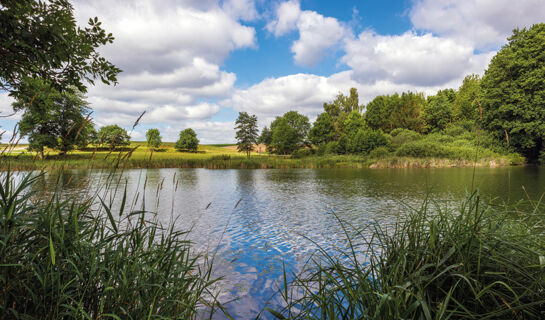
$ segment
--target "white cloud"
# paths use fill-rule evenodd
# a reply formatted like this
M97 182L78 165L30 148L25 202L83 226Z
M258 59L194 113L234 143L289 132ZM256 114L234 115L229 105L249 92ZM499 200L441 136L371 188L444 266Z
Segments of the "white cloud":
M222 8L231 16L236 19L240 19L246 21L254 21L260 17L257 11L254 0L228 0L223 3Z
M543 22L545 15L545 2L541 0L467 0L463 1L455 0L416 0L409 14L411 21L416 29L427 30L439 35L454 38L463 42L468 42L480 49L496 48L504 42L514 28L530 26L535 23Z
M267 30L277 36L281 36L295 30L299 30L299 39L293 42L291 50L294 54L294 60L297 65L306 66L313 66L320 62L327 50L335 47L342 38L350 34L350 31L340 22L336 19L331 17L326 17L314 11L301 11L299 2L291 0L279 5L276 11L276 18L267 24Z
M370 83L381 80L385 80L400 84L406 84L418 86L434 86L446 84L454 79L458 79L462 75L474 72L482 72L490 59L490 54L474 54L474 48L469 45L460 43L452 39L437 37L430 34L419 35L413 32L407 32L401 35L385 36L377 34L371 31L364 31L355 39L346 40L345 50L346 54L341 60L354 69L354 78L364 83Z
M185 121L176 126L166 126L161 132L164 141L175 141L178 139L180 131L186 128L192 128L196 133L201 144L224 143L235 143L235 137L234 122L228 121Z

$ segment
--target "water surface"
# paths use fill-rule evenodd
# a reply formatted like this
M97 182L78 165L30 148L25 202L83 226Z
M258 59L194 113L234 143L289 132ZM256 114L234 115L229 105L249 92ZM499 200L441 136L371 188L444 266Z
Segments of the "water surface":
M188 237L195 242L195 249L216 252L215 273L224 276L222 301L238 300L226 304L227 310L237 319L249 319L255 317L267 303L278 304L278 300L272 297L282 278L282 266L284 262L290 271L298 271L318 247L333 251L345 244L344 235L336 216L359 228L375 221L386 226L408 212L410 207L418 207L426 196L430 196L440 205L456 205L466 193L478 188L483 198L487 200L514 202L528 196L537 200L545 190L545 170L535 167L515 167L509 168L382 169L306 169L272 170L138 169L121 172L76 170L64 173L61 178L65 192L78 191L84 183L88 192L95 192L115 207L119 205L126 186L130 206L139 210L144 203L146 209L156 213L158 219L166 223L174 222L178 228L192 230ZM53 185L58 176L50 174L43 178L46 185Z

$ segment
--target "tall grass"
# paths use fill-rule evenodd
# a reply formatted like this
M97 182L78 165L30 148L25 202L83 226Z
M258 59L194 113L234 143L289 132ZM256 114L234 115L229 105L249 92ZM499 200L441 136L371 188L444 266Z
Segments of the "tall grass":
M2 319L191 319L196 317L205 306L213 305L215 300L209 291L215 280L211 278L211 264L206 264L203 257L192 253L190 243L184 239L185 233L170 227L165 227L153 220L144 211L128 212L124 211L125 194L119 211L114 212L102 202L101 215L93 204L100 199L85 199L62 196L57 193L41 193L35 186L38 177L29 175L16 179L9 170L0 177L0 314Z
M436 208L428 200L420 209L413 212L389 229L374 223L365 230L353 230L350 226L342 224L349 235L355 231L356 236L347 236L348 247L344 254L334 256L323 251L324 260L315 259L303 273L298 275L279 292L286 304L285 309L268 309L277 319L545 319L545 215L539 204L531 202L532 208L511 210L504 207L483 206L478 194L471 194L457 210Z

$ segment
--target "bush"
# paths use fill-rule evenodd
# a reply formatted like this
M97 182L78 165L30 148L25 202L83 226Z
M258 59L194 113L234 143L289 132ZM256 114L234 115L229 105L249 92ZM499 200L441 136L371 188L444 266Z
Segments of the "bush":
M326 154L327 145L326 143L322 143L317 146L316 153L319 156L324 156L322 155Z
M414 141L402 145L397 149L396 154L397 156L418 157L442 157L445 155L444 152L443 147L439 144L435 142L423 141Z
M325 148L325 153L328 154L339 154L343 153L340 146L339 142L335 141L334 141L327 143L327 144Z
M358 130L358 131L352 138L347 140L347 153L362 153L367 154L372 150L378 147L385 146L388 144L388 140L386 136L379 130L374 130L367 128L363 128Z
M311 156L312 155L312 151L311 150L306 148L303 148L298 150L293 153L292 152L291 158L296 159L298 159Z
M369 153L369 156L374 159L382 159L386 158L391 155L391 153L387 147L381 146L383 147L379 147L373 150Z
M422 136L417 132L411 130L400 128L398 128L393 130L390 134L392 136L391 143L393 146L398 147L406 143L416 141L422 138Z

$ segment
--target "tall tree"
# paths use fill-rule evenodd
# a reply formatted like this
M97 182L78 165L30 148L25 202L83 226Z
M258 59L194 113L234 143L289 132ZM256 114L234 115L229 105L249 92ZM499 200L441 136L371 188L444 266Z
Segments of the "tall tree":
M330 142L335 140L335 132L333 124L330 115L326 112L322 112L324 113L319 114L311 129L309 133L309 139L312 144L317 145Z
M161 137L159 129L155 128L151 128L147 130L146 135L146 139L148 147L148 148L155 149L159 147L161 145L162 141L162 137Z
M237 148L239 152L246 152L247 156L250 157L250 154L258 140L258 135L257 118L254 114L250 116L247 112L239 112L239 115L235 123L236 125L235 129L236 129Z
M506 141L508 136L509 144L518 151L523 153L530 159L537 159L540 153L544 153L545 129L545 23L534 24L530 29L515 29L507 44L493 58L481 81L482 95L481 102L483 110L483 126L499 139Z
M290 154L296 151L300 148L300 143L299 135L297 131L293 126L289 124L287 120L282 117L277 121L272 134L272 141L271 143L272 147L276 153L285 155Z
M61 92L54 88L47 82L40 79L34 79L28 78L22 87L26 94L20 94L13 105L14 111L24 111L19 125L19 129L22 136L28 135L30 149L38 152L43 158L44 148L46 147L58 150L63 154L73 149L75 145L79 144L86 138L87 130L84 126L90 121L87 117L90 113L88 105L80 91L75 90Z
M271 124L270 129L272 133L271 138L271 145L274 152L284 154L290 150L292 152L302 147L308 146L311 144L308 140L308 134L310 130L310 123L308 117L299 113L296 111L290 111L285 113L282 117L277 117ZM279 132L286 128L286 125L291 128L288 133ZM280 143L278 139L282 139L282 143ZM276 147L281 146L281 150Z
M334 126L337 138L339 138L341 134L343 125L346 118L348 114L354 111L362 112L363 106L359 105L359 96L356 88L351 88L349 96L339 93L333 101L329 103L324 103L323 107L325 112L328 113Z
M126 130L117 125L109 125L107 126L101 127L98 133L98 140L99 144L104 145L108 145L113 151L117 147L130 145L130 137Z
M423 106L422 111L422 117L425 122L426 131L443 130L453 119L453 103L456 97L456 92L452 89L447 89L443 90L439 90L435 96L428 96L426 102Z
M101 56L98 49L114 40L113 36L105 31L96 17L89 20L89 27L82 28L77 26L72 5L66 0L50 0L46 1L32 0L1 0L0 7L0 87L16 97L21 93L26 78L40 78L48 81L50 85L60 91L74 87L83 92L87 91L84 82L94 83L95 78L107 84L117 82L117 74L121 71Z
M196 152L198 149L199 139L198 141L197 136L194 130L190 128L188 128L180 132L179 138L176 142L175 145L175 149L179 151L183 151Z
M453 102L453 116L455 120L476 120L480 118L479 98L481 93L480 78L478 75L473 74L465 77Z

